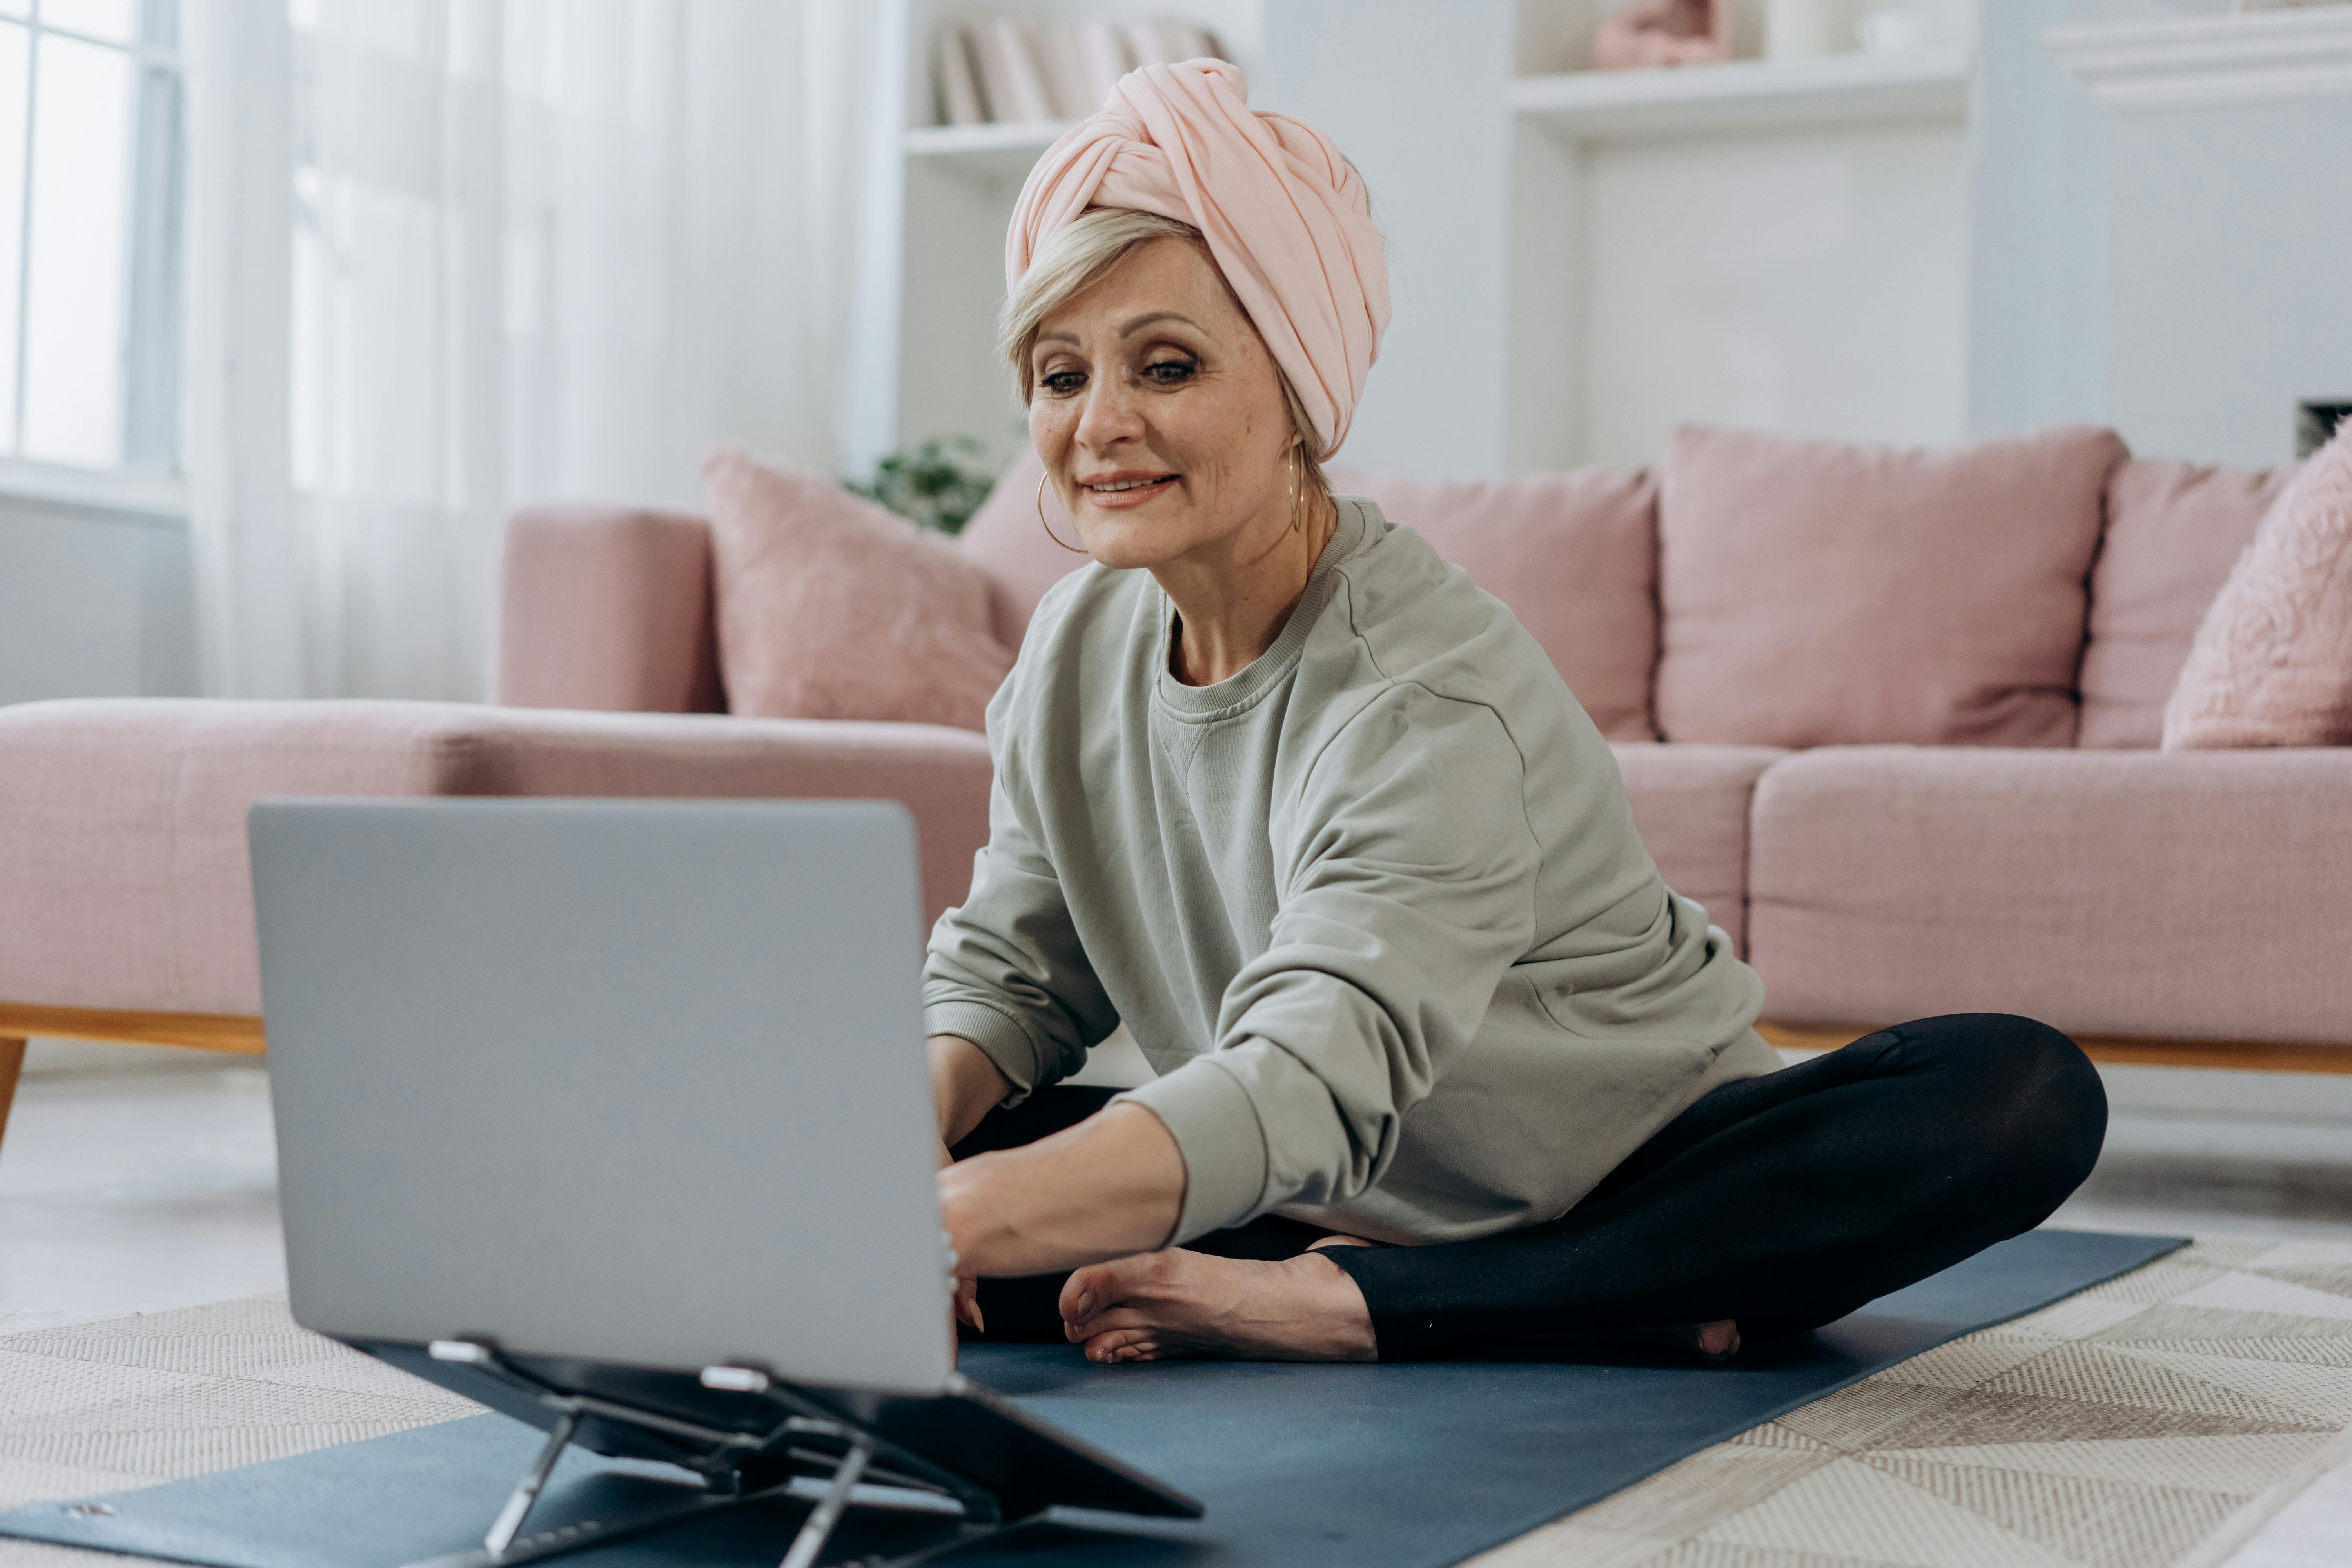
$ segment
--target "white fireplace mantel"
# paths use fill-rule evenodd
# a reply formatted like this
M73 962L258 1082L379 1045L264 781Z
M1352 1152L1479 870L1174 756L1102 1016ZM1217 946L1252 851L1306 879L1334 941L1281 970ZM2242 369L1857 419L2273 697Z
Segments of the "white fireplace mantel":
M2042 33L2042 45L2110 111L2200 108L2297 100L2352 98L2352 3L2242 14L2053 27Z

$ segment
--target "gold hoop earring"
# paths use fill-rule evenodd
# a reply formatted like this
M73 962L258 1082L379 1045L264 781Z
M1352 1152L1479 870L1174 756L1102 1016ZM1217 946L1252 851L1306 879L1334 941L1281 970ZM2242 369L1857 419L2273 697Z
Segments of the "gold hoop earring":
M1047 522L1043 510L1043 498L1048 474L1041 472L1036 497L1036 509L1041 526L1054 542L1066 551L1078 553L1090 553L1081 546L1071 546L1061 541Z
M1303 446L1295 446L1293 449L1299 460L1293 467L1290 482L1289 510L1292 521L1290 526L1292 532L1299 531L1301 521L1298 507L1300 479L1303 474Z

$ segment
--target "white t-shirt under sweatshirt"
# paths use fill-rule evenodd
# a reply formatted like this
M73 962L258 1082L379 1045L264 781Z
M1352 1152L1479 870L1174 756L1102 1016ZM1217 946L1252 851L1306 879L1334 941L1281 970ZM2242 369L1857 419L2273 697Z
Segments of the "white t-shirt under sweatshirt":
M1170 674L1172 605L1147 572L1084 568L1049 592L987 717L995 769L990 831L968 900L935 925L925 972L926 1029L971 1039L1024 1096L1073 1073L1122 1019L1160 1077L1126 1095L1159 1114L1181 1147L1188 1177L1175 1243L1273 1212L1381 1241L1419 1243L1477 1237L1559 1216L1642 1142L1707 1089L1780 1065L1754 1029L1763 986L1698 905L1670 891L1637 837L1613 756L1543 652L1506 607L1367 500L1339 498L1338 526L1276 644L1243 671L1211 687L1187 687Z

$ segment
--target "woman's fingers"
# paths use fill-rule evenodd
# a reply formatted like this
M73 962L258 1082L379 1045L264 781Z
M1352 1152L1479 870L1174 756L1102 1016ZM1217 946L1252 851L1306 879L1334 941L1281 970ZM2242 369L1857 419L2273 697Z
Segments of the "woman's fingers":
M953 1294L953 1315L959 1322L966 1323L981 1332L986 1332L984 1319L977 1300L978 1280L960 1278L955 1283Z

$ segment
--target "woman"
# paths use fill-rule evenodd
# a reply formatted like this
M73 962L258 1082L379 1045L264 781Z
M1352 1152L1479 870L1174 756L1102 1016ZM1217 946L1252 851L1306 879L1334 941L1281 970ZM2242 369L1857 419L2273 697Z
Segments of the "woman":
M1033 171L1013 222L1003 338L1044 464L1039 521L1095 562L1048 594L988 718L996 766L991 831L968 900L934 929L924 990L942 1147L940 1197L973 1331L996 1337L1065 1336L1104 1363L1192 1352L1296 1359L1401 1359L1572 1333L1649 1331L1720 1357L1748 1335L1813 1327L2041 1222L2087 1173L2105 1131L2099 1080L2071 1041L2032 1021L1982 1014L1905 1024L1788 1069L1753 1030L1763 987L1699 908L1668 890L1635 834L1612 754L1541 651L1502 606L1370 503L1328 493L1319 462L1341 442L1388 313L1381 245L1355 171L1309 126L1249 110L1234 68L1207 60L1137 71ZM1055 1087L1123 1019L1160 1076L1127 1094Z

